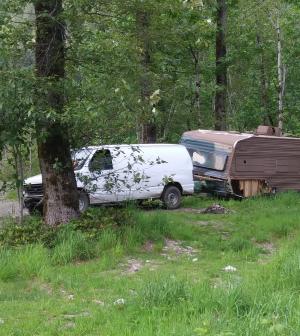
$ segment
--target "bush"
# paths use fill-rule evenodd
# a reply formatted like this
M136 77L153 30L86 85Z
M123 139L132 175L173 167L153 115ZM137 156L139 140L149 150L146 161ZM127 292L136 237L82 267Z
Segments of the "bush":
M119 260L124 253L124 249L131 250L141 245L146 240L162 240L165 236L169 236L171 231L166 216L160 213L150 215L135 211L133 207L119 208L109 208L92 208L82 215L80 219L74 220L67 224L54 228L46 226L40 217L27 217L21 225L12 220L8 220L0 231L0 248L3 248L0 256L3 269L1 278L14 278L19 271L18 268L22 268L21 273L25 276L36 275L44 264L50 263L58 265L64 265L72 261L87 260L97 256L103 256L101 252L106 251L112 260ZM107 263L103 258L103 268ZM13 247L11 251L7 250Z
M134 210L131 208L103 207L105 208L91 208L82 215L80 219L72 222L74 226L75 230L80 230L80 231L89 233L89 237L98 237L104 229L115 229L119 228L123 226L130 225L133 221L133 216Z
M0 246L5 247L18 246L39 243L49 247L52 247L53 242L56 238L56 233L57 233L55 228L47 227L43 222L41 218L33 216L31 217L25 218L23 224L21 225L12 220L8 220L4 225L0 231Z
M22 225L11 219L6 221L0 231L0 247L12 247L38 243L50 248L54 248L60 238L64 234L60 232L80 231L85 233L87 238L93 239L98 237L107 229L113 230L132 223L133 219L133 213L131 209L125 208L92 208L82 215L80 219L72 221L71 223L54 228L44 225L42 218L34 216L26 217ZM67 231L64 227L68 227Z

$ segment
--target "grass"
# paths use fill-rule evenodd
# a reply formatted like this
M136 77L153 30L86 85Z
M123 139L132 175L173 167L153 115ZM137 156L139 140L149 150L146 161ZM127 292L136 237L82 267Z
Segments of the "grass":
M220 203L230 210L230 214L218 215L198 214L192 211L187 212L156 210L147 211L139 210L133 211L134 220L131 224L115 227L108 224L91 240L88 234L66 227L61 231L53 248L49 249L40 244L31 244L12 249L2 248L0 254L0 335L147 335L227 336L232 335L300 335L300 302L299 298L300 284L300 223L299 218L300 194L288 193L272 197L252 199L241 201L222 201L214 199L193 197L185 199L184 208L203 208L216 202ZM163 249L165 237L183 246L182 252ZM131 261L139 262L140 268L137 272L129 271ZM228 273L221 270L228 265L236 266L237 272ZM90 215L93 221L97 219L97 208Z

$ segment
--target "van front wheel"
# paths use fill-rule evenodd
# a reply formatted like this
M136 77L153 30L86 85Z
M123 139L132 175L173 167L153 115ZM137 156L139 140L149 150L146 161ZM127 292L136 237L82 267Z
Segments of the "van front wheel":
M172 185L173 186L167 186L164 191L162 195L162 201L166 207L166 208L171 210L179 208L181 203L181 192L177 187Z

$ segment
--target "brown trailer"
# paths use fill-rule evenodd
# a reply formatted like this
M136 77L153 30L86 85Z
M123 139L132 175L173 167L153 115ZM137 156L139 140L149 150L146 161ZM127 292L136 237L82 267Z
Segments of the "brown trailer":
M280 191L295 190L300 191L300 138L285 137L281 136L278 130L273 128L264 126L259 128L255 134L224 132L201 130L186 132L182 135L181 143L186 146L193 160L194 168L194 178L201 183L201 189L210 192L223 195L234 195L240 197L250 197L259 194ZM279 136L269 135L264 134L276 134Z

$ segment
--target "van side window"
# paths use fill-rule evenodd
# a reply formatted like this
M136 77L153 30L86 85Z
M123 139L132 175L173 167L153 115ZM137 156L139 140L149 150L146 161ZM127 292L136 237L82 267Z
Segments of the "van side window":
M96 152L90 162L89 167L90 171L93 172L100 172L104 170L109 170L113 169L112 158L111 154L109 150L100 150Z

